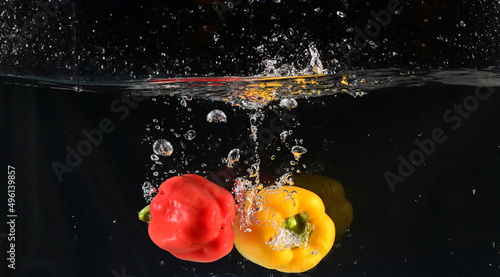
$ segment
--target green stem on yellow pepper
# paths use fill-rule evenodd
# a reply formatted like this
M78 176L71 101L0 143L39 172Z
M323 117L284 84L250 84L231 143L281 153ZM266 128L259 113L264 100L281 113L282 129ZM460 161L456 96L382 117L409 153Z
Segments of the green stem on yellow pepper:
M151 219L150 207L149 205L145 207L139 212L139 220L149 223L149 222Z
M291 231L300 236L305 234L304 233L306 232L308 221L308 216L307 212L302 212L290 217L285 220L285 228Z

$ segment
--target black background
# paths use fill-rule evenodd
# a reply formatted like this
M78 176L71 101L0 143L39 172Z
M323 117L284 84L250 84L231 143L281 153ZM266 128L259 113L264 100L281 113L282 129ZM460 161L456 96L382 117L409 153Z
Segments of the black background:
M8 165L16 167L16 271L8 270L6 259L2 256L2 271L14 276L294 276L264 269L245 260L234 250L230 255L212 264L197 264L178 260L154 245L147 236L147 225L137 220L137 213L145 204L141 188L145 180L158 184L172 168L178 173L200 170L211 179L222 169L221 158L248 137L248 113L226 104L194 99L188 102L189 111L174 97L159 97L142 101L122 120L111 104L121 99L120 90L89 93L11 84L24 82L3 77L0 86L1 137L3 177ZM404 9L373 40L377 47L368 46L346 57L340 50L343 42L352 46L356 27L363 28L371 18L370 12L385 9L388 1L264 1L242 2L220 18L210 1L110 1L68 1L41 26L26 31L23 18L32 19L40 9L34 1L3 1L0 5L0 74L81 80L126 80L168 76L253 75L262 73L265 59L277 59L279 65L292 64L299 69L307 67L310 59L308 48L311 42L316 45L325 68L332 72L393 67L408 69L446 69L498 67L498 3L494 1L400 1ZM353 205L355 217L351 229L318 267L300 276L500 276L499 169L499 98L496 91L454 131L442 118L444 112L474 93L475 87L426 86L417 88L398 88L373 92L362 98L340 95L299 101L299 107L292 110L301 126L294 127L293 139L303 139L308 152L300 160L309 167L303 173L325 175L341 181ZM415 138L429 138L434 128L442 128L449 137L392 193L383 176L386 171L397 172L399 154L406 158L415 148ZM115 129L60 182L51 166L54 161L64 163L67 146L75 148L85 138L81 131L96 129L103 118L110 118ZM152 176L151 139L169 137L176 150L171 160L166 159L158 177ZM264 162L262 171L275 178L289 165L290 153L276 151L277 141L260 153ZM228 124L206 126L205 115L214 108L223 109L228 115ZM183 134L191 123L198 136L182 151L179 139L170 130ZM146 131L155 117L164 130ZM266 128L274 113L268 110L261 127ZM1 235L2 254L6 254L7 238ZM8 233L7 224L2 224L1 234ZM273 154L278 156L272 163L268 157ZM347 16L337 16L338 10Z

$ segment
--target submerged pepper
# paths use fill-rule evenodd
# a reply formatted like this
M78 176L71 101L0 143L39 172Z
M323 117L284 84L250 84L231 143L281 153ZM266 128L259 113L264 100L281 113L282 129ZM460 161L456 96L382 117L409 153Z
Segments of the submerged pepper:
M247 259L266 268L275 269L282 272L295 273L303 272L313 268L321 261L332 248L335 237L335 224L325 212L324 204L320 197L308 190L293 186L284 186L280 187L272 186L263 189L250 199L247 199L245 211L239 211L236 216L235 225L236 234L235 247Z
M296 175L293 179L295 185L312 191L318 195L324 202L326 212L335 223L336 231L336 240L338 240L349 228L353 220L353 207L350 201L345 196L344 186L334 179L319 175Z
M236 211L234 198L230 192L202 177L194 174L187 174L180 176L172 177L161 184L159 191L150 204L139 213L139 218L144 221L149 222L148 232L151 239L156 245L180 259L198 262L212 262L225 256L232 250L235 234L232 226Z

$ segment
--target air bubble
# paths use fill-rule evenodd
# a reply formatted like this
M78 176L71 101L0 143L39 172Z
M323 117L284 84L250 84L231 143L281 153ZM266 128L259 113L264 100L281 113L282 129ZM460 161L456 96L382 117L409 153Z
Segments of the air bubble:
M193 130L189 130L185 135L184 133L184 138L187 140L193 140L195 138L196 134L197 133Z
M164 139L159 139L155 141L153 145L153 152L157 155L166 156L170 156L173 152L173 147L171 144L171 143Z
M231 168L235 162L239 161L240 157L240 149L235 148L230 151L227 157L227 167Z
M158 161L159 159L160 158L156 155L154 154L153 153L150 157L152 161Z
M227 118L226 114L222 111L217 109L210 111L207 116L207 121L211 123L214 122L218 123L219 122L227 123Z
M288 136L288 131L284 130L286 131L282 131L280 134L280 137L283 142L285 142L285 141Z

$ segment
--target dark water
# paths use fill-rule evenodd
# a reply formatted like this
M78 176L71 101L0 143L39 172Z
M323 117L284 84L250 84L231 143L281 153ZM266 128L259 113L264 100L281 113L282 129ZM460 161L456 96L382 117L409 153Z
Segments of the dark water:
M228 188L232 185L221 178L225 165L222 160L230 150L239 147L242 151L242 164L255 158L254 142L249 138L249 114L256 112L199 95L193 98L167 93L144 97L145 90L136 89L135 96L128 94L134 89L112 86L99 86L92 92L68 90L66 85L35 85L31 80L4 77L0 85L2 161L6 174L8 165L15 168L15 267L12 271L2 262L2 270L12 276L325 276L497 276L500 272L500 200L500 127L498 122L500 99L494 76L484 72L462 74L446 74L448 82L428 81L431 74L424 74L416 79L370 90L364 97L354 97L346 92L307 97L297 95L298 106L290 110L279 106L279 101L273 101L260 110L266 115L259 122L258 153L262 161L260 173L275 178L290 170L293 156L279 138L280 130L293 130L288 141L303 140L302 145L309 151L300 158L301 173L329 176L341 182L354 209L354 220L348 233L340 238L328 256L313 270L300 274L287 274L265 269L246 260L234 249L231 254L214 263L200 264L178 260L152 243L147 234L147 225L137 220L137 213L145 204L141 187L146 180L157 186L165 178L188 172L196 172ZM150 159L152 142L159 138L169 139L174 148L173 156L161 158L163 164L157 165ZM213 109L223 110L228 118L227 123L208 123L205 116ZM102 132L102 140L95 144L84 134ZM2 235L2 259L6 261L7 237ZM192 141L183 136L190 129L197 133ZM54 170L55 163L67 166L67 171ZM92 142L90 150L81 145L87 141ZM81 155L67 158L73 150ZM1 233L10 233L4 223Z

